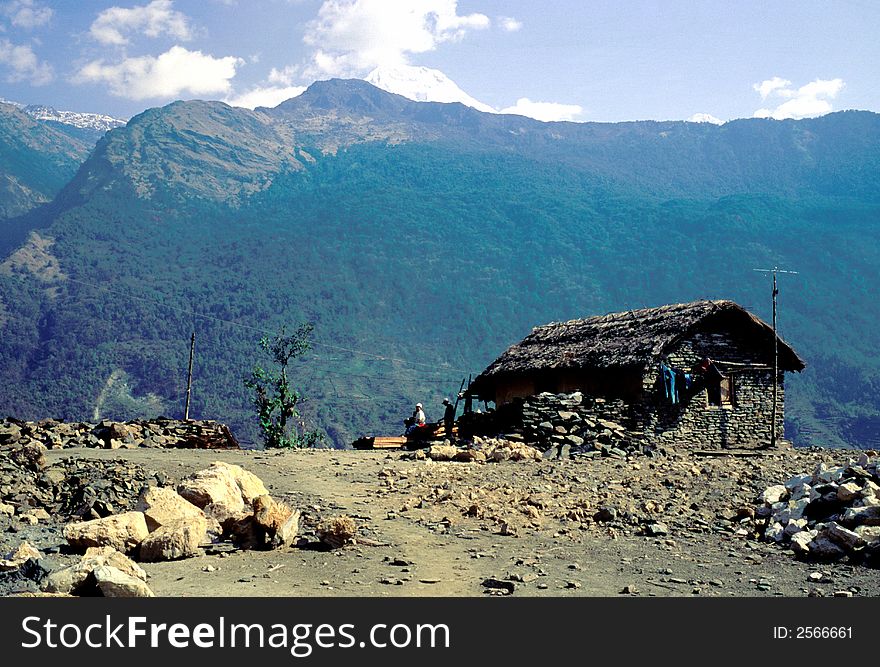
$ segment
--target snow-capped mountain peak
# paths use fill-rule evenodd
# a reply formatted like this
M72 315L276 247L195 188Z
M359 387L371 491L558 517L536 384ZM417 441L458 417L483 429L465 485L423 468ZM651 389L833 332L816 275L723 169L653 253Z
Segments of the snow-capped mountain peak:
M477 100L466 93L442 72L438 70L419 66L400 65L392 67L384 66L377 67L365 77L366 81L382 89L408 98L415 101L441 102L445 103L458 102L481 111L492 113L498 112L490 106Z
M696 113L686 120L689 122L696 123L708 123L716 125L722 125L726 122L710 114L706 113Z
M25 113L38 120L53 121L79 128L97 130L102 132L125 125L126 121L102 114L65 111L59 111L50 106L44 105L29 105L22 108Z

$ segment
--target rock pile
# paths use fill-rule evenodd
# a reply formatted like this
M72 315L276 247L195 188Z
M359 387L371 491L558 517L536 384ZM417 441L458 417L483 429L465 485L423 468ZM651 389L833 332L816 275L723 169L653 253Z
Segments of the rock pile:
M181 482L175 491L169 488L146 487L141 491L135 510L88 521L68 524L64 530L64 536L72 548L81 550L91 547L109 547L143 561L173 560L197 555L201 544L230 539L243 548L272 548L291 545L298 533L299 513L272 498L259 478L239 466L216 461L208 468L195 473Z
M119 460L87 461L71 457L47 466L44 445L34 442L0 445L0 525L19 527L72 516L92 519L106 516L132 508L142 487L147 484L160 485L167 481L164 474L149 472L137 465Z
M461 448L448 443L433 445L425 450L419 450L408 456L414 459L419 460L470 462L480 463L510 461L534 461L543 459L540 451L522 442L507 440L503 438L484 438L476 435L469 447Z
M40 552L25 541L0 560L0 592L33 591L36 584L46 592L59 594L152 597L145 574L136 561L149 562L175 560L199 556L202 548L228 539L241 549L269 549L293 545L299 534L300 513L272 497L261 480L238 465L216 462L181 481L175 490L163 476L148 476L135 466L114 462L66 460L60 464L46 468L39 444L11 447L15 453L29 447L29 452L0 458L6 467L12 466L15 480L2 488L13 504L0 505L5 520L20 523L40 512L34 522L60 520L71 515L79 519L65 525L60 531L70 550L83 556L77 563L52 571ZM49 507L54 516L42 508Z
M627 405L622 401L586 396L580 392L565 394L555 394L544 392L528 399L522 405L522 434L509 434L508 439L521 437L525 441L544 451L548 457L582 456L587 457L612 456L624 457L629 454L654 450L643 443L642 432L627 429L621 422L625 420Z
M22 592L27 591L34 592L49 572L42 561L43 554L27 541L23 541L15 548L0 558L0 595L4 595L8 592L15 591Z
M140 566L122 553L110 546L93 546L86 549L84 555L77 563L57 570L48 575L43 585L44 592L80 596L129 597L153 597L154 595L146 583L147 575Z
M863 453L858 460L851 460L846 466L828 467L823 463L818 465L812 474L797 475L780 484L770 486L760 496L760 504L755 513L755 523L764 527L764 538L790 547L796 554L812 560L833 561L848 557L854 561L864 561L876 564L880 563L880 463Z
M239 444L227 426L216 421L204 420L179 421L160 417L152 420L137 420L125 422L103 421L97 424L82 422L65 422L48 419L38 422L27 422L10 418L0 421L0 445L38 443L50 449L77 447L88 447L112 449L144 447L214 449L240 449Z

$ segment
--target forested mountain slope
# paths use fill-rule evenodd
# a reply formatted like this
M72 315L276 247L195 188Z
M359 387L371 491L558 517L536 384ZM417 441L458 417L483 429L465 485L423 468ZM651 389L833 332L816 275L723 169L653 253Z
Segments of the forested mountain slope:
M877 281L880 192L880 115L850 111L802 121L742 120L719 126L681 122L543 123L522 117L485 114L458 104L418 103L378 90L363 81L322 81L274 109L243 110L215 102L180 102L147 111L107 135L51 205L41 209L30 240L0 266L1 411L25 417L93 418L182 413L189 332L197 330L193 416L227 420L244 439L255 439L255 426L242 380L257 360L256 340L282 323L315 322L316 349L297 368L297 379L309 397L305 414L340 445L367 431L397 431L415 399L426 403L430 418L440 418L439 401L537 324L623 309L705 298L731 298L769 320L769 282L751 269L776 265L801 272L782 283L780 331L807 361L808 370L787 385L788 434L801 444L875 444L880 423Z

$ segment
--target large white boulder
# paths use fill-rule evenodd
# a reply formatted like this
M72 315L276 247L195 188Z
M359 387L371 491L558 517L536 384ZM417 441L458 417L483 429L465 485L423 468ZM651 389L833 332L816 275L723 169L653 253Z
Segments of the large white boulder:
M132 598L155 597L152 591L145 582L122 571L112 566L102 566L93 570L92 574L96 581L98 588L104 597L121 597Z
M138 510L124 513L84 522L78 522L69 524L64 528L63 535L70 545L75 548L84 550L89 547L109 546L124 553L130 553L149 533L144 514Z
M112 566L128 575L146 581L146 573L138 564L113 548L105 547L89 547L78 563L54 571L49 574L43 587L46 592L54 593L77 594L87 582L89 576L96 568L104 566Z
M154 531L163 526L185 519L205 518L203 510L179 495L175 490L165 487L147 487L141 492L135 509L143 513L150 531Z
M142 562L148 562L172 560L192 557L199 554L199 545L206 540L208 521L204 516L190 516L165 524L150 534L140 545L139 558Z

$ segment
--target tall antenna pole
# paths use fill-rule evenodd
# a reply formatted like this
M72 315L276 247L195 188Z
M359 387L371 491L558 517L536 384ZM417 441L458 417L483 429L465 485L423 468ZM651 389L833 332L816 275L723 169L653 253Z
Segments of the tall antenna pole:
M192 383L192 377L194 353L195 337L195 333L193 330L191 337L191 344L190 348L188 370L186 396L185 403L184 420L189 421L189 414Z
M778 364L778 343L777 320L777 299L778 291L777 273L795 274L799 272L778 269L778 266L771 269L754 269L754 271L765 273L772 273L773 280L772 295L772 322L774 345L772 388L772 400L770 434L770 447L775 448L777 444L777 427L778 379L779 375Z

